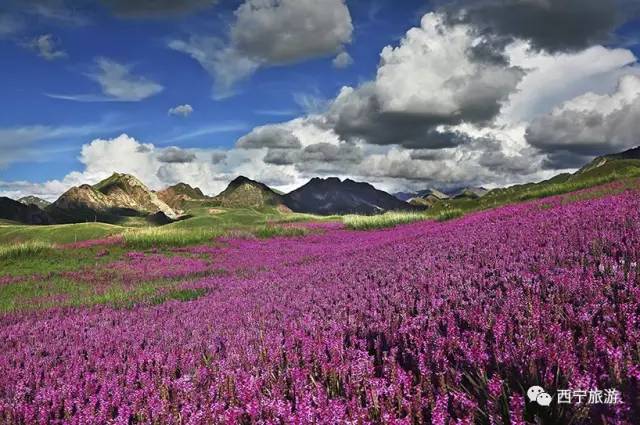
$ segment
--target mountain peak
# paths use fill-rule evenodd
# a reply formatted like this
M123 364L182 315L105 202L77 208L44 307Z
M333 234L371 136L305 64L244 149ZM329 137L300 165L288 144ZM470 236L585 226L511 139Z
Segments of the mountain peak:
M237 208L259 208L269 206L284 207L282 196L263 183L248 178L244 176L239 176L230 182L226 189L214 198L222 207Z
M175 209L183 209L186 202L206 200L208 198L199 188L190 186L189 184L183 183L179 183L157 192L157 196L164 202L171 207Z
M46 208L47 206L51 204L51 203L43 199L36 196L30 195L31 196L26 196L19 199L18 198L18 202L20 202L25 205L35 205L42 209Z
M368 183L358 182L348 179L342 181L336 177L323 178L312 178L308 183L285 196L285 202L292 211L327 215L355 213L366 214L374 214L392 210L409 210L414 208L406 203L383 191L377 189Z
M66 192L53 204L49 207L47 211L60 212L66 216L98 219L99 218L113 221L113 217L133 215L148 215L160 212L171 218L177 217L176 212L153 193L137 178L129 174L119 173L113 173L111 176L92 186L85 184L70 189Z
M8 220L28 224L40 225L49 224L53 224L53 221L47 213L34 204L26 205L22 203L6 197L0 197L0 219Z
M148 191L147 186L134 176L130 174L114 172L110 177L101 181L92 187L104 193L104 192L108 191L110 187L114 186L118 186L122 188L131 187L137 187Z
M230 186L236 187L244 184L257 185L262 185L262 183L256 181L244 176L240 175L234 179L229 183L229 187L232 187Z

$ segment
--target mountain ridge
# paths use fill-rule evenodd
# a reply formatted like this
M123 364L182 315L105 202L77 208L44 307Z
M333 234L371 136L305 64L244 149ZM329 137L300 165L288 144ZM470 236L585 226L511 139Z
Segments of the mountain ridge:
M287 208L286 204L283 196L277 193L265 184L248 178L244 176L238 176L228 184L227 188L213 198L214 203L220 207L231 208L252 208L275 207L283 210Z
M160 212L171 219L177 218L178 214L170 207L162 201L137 178L128 174L115 173L94 185L85 184L73 187L60 196L55 202L47 207L46 211L62 222L91 221L117 222L124 217L139 216L150 216Z
M181 182L156 192L156 194L160 200L164 202L175 210L182 210L187 202L201 201L211 199L204 194L200 188L192 186L186 183Z
M54 224L54 220L44 211L34 204L30 204L26 205L18 201L5 197L0 197L0 219L8 220L25 224L41 225Z
M376 214L394 210L412 210L414 207L386 192L377 189L369 183L361 182L356 182L350 179L341 180L335 176L323 179L315 177L311 179L308 183L284 196L285 203L292 211L324 215L347 214Z

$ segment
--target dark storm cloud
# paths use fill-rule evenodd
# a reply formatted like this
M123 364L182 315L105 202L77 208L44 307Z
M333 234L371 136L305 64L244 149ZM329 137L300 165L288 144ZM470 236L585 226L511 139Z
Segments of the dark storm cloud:
M158 161L166 163L188 163L193 162L196 158L195 154L179 148L175 147L171 147L162 151L158 156Z
M482 33L499 37L503 36L530 40L535 48L551 51L570 50L577 50L591 45L608 41L613 30L624 21L637 17L640 10L637 0L459 0L442 6L451 23L470 23Z

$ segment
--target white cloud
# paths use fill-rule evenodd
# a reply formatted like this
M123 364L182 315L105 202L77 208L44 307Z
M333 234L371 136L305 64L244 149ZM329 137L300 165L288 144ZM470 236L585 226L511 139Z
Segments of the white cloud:
M300 179L313 175L342 174L375 182L382 188L420 187L425 185L454 186L463 184L500 185L543 179L577 166L555 160L538 142L532 146L525 137L530 123L567 101L590 110L597 104L601 115L605 104L620 105L622 93L626 93L626 99L636 95L631 83L622 86L617 95L603 96L614 91L619 76L639 74L634 55L626 49L610 49L598 46L572 53L546 53L532 50L527 42L516 41L488 58L475 51L485 41L468 25L448 25L436 13L423 16L421 27L410 29L397 47L387 47L383 50L376 78L357 87L344 87L328 107L305 117L267 127L278 140L286 140L289 134L300 142L301 148L275 147L271 137L259 138L266 128L258 128L247 136L252 140L261 140L264 167L276 167ZM599 121L575 119L578 127L591 130L588 124L598 124L591 138L609 137L611 145L599 144L597 149L610 150L612 144L621 149L628 147L639 139L633 126L636 109L628 107ZM331 168L331 161L311 161L302 154L308 146L318 145L316 156L338 152L347 140L362 151L353 157L355 162ZM579 141L580 133L565 125L569 136ZM549 143L556 143L554 136L541 133ZM585 97L575 97L591 91L596 93ZM585 162L591 158L582 156L578 160ZM557 121L547 117L549 126ZM567 112L554 113L564 118ZM557 131L555 135L561 137L564 133Z
M191 37L188 41L178 40L171 40L168 45L172 49L187 54L199 63L214 79L214 90L213 97L219 100L234 95L233 86L235 82L245 78L254 73L260 67L259 63L252 59L243 55L232 47L225 46L223 42L215 37L201 36L195 36Z
M440 16L430 13L422 18L421 27L409 30L399 47L386 46L381 53L381 61L375 82L376 92L382 111L424 114L447 119L468 115L470 120L490 118L494 115L495 105L512 92L522 75L519 70L500 64L477 61L470 54L470 50L478 41L470 27L462 25L452 27L446 26ZM480 109L486 110L486 116Z
M276 126L265 126L261 127L257 127L248 134L242 137L237 141L236 146L241 149L254 149L269 148L292 149L300 148L301 146L300 140L296 136L286 129Z
M246 0L234 13L235 20L231 25L228 44L215 37L196 35L186 41L173 39L169 44L170 48L187 54L197 61L215 80L215 97L220 98L233 94L233 85L257 71L260 67L290 64L314 57L333 55L340 52L351 40L353 28L350 14L344 0Z
M168 110L168 114L170 115L186 117L190 116L193 112L194 110L192 106L188 104L182 104L184 105L179 105Z
M139 101L159 93L163 90L163 86L144 77L131 74L131 67L103 57L96 58L96 63L99 69L96 73L90 74L90 77L99 83L105 96L124 101Z
M527 130L527 140L534 146L549 154L551 160L570 161L572 157L565 154L572 153L574 157L605 154L624 150L637 146L640 138L640 76L628 75L622 78L616 90L610 94L600 95L593 93L587 93L564 103L550 113L534 120Z
M133 174L151 188L157 190L181 182L200 187L205 193L213 195L221 192L233 178L240 174L276 185L294 185L298 183L292 175L272 167L261 166L261 157L251 150L235 149L227 151L216 149L200 149L160 148L151 143L141 142L130 136L123 134L112 139L96 139L82 146L78 159L82 166L82 170L71 172L61 179L48 181L43 183L15 182L0 182L0 196L9 196L16 198L30 194L35 194L52 201L71 187L83 184L94 184L116 172Z
M511 64L525 69L527 73L511 96L503 112L503 120L510 122L530 121L537 116L548 113L559 104L589 91L605 93L614 89L620 77L630 72L640 74L640 68L629 67L637 62L633 53L626 49L610 49L599 46L594 46L579 52L553 54L532 51L528 43L517 42L508 46L506 51Z
M231 29L231 39L235 48L247 56L269 64L285 64L312 57L330 55L339 51L343 45L350 42L353 28L349 11L344 0L248 0L235 11L236 20Z
M335 68L340 69L346 68L352 65L353 63L353 58L346 52L341 52L333 59L332 63Z
M133 102L140 101L157 94L165 90L163 86L145 77L132 74L130 65L125 65L104 57L100 57L95 60L97 69L93 72L86 75L91 79L97 82L101 87L103 95L87 94L64 94L46 93L48 97L65 100L84 102Z
M309 106L306 115L283 123L257 127L238 140L236 147L226 151L218 149L179 149L178 153L159 147L204 134L242 130L243 124L228 123L195 130L146 145L127 136L85 144L81 158L85 170L46 185L58 188L75 182L96 181L114 171L131 172L155 188L183 181L201 187L208 193L217 193L238 173L272 184L286 191L304 183L308 177L333 175L371 181L385 190L418 189L428 186L452 187L464 184L494 186L541 179L572 168L602 150L621 149L637 144L640 113L640 70L632 51L595 46L571 53L550 53L532 50L529 42L517 40L498 51L485 51L486 38L468 24L452 25L436 14L426 14L419 27L409 30L398 45L384 48L375 78L356 87L344 87L332 101L298 102ZM219 40L195 37L187 42L175 41L170 45L195 57L215 78L220 87L232 85L237 76L248 76L261 66L280 64L296 48L269 51L270 61L247 54L232 43L223 45ZM260 8L289 3L272 0L262 0ZM162 162L165 155L175 156L175 160ZM218 64L231 57L227 67ZM332 55L344 50L340 45Z
M67 57L67 53L65 51L58 49L59 42L55 39L52 34L47 34L36 37L28 44L28 46L36 51L40 57L50 61Z

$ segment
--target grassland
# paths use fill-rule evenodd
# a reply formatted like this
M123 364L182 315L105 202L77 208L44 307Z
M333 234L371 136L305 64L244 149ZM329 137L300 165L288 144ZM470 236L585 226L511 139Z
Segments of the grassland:
M228 209L200 207L188 211L189 218L161 227L142 226L137 222L126 225L115 225L96 222L45 226L32 226L8 223L0 223L0 246L29 242L39 242L55 244L65 244L105 238L112 236L122 235L126 242L132 247L147 248L152 246L155 237L158 246L182 246L207 242L214 238L223 236L230 232L252 234L258 237L298 235L302 232L285 228L279 225L296 222L336 220L336 217L320 217L306 214L282 213L275 208L253 209Z
M464 211L456 208L451 208L436 211L414 212L389 212L384 214L371 216L353 215L346 216L342 219L346 227L353 230L370 230L374 229L394 227L398 225L427 220L444 221L459 217L463 215Z
M575 174L562 174L545 181L492 190L480 199L454 199L438 202L431 208L423 212L392 212L377 216L345 216L344 221L346 227L356 230L366 230L392 227L401 224L425 220L443 221L461 216L470 212L489 209L515 203L569 193L601 185L615 181L622 181L621 190L637 186L637 179L640 175L640 160L617 160L611 161L600 167L587 169Z

